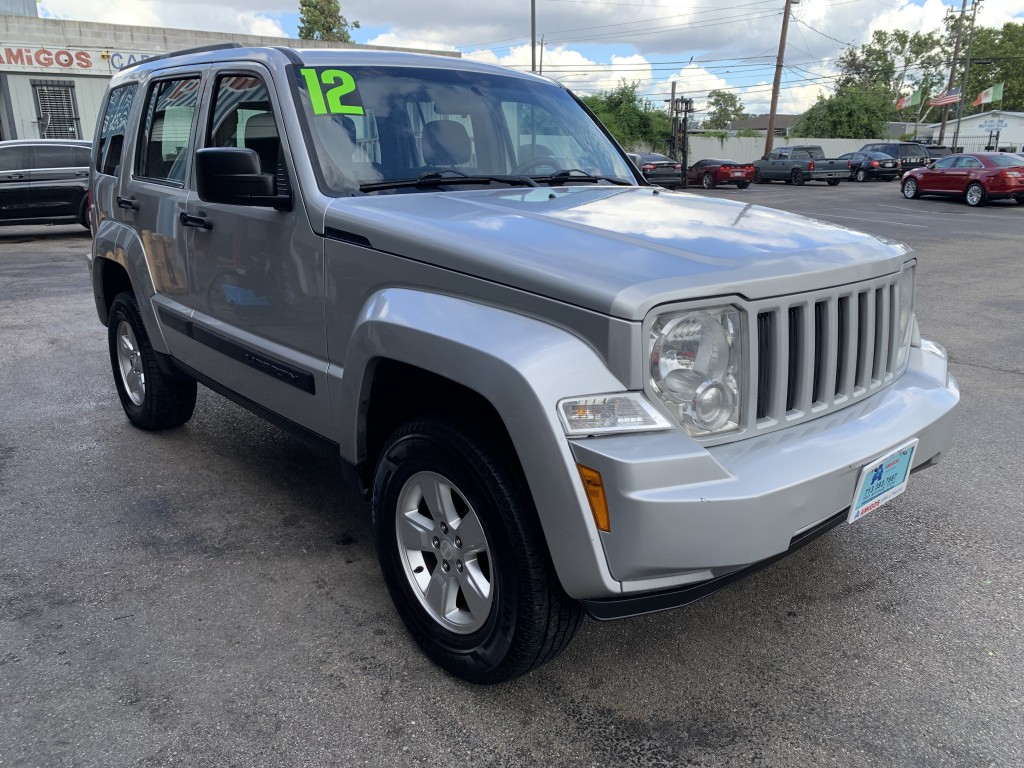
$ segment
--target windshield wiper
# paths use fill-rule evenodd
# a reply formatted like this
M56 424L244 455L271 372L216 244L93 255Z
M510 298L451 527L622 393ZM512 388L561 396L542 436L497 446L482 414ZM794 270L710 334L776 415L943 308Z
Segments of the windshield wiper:
M607 181L617 185L633 186L633 182L623 178L614 176L598 175L593 175L579 169L574 168L570 169L562 169L549 176L541 177L533 177L535 181L551 184L568 181L592 183L598 183L602 181Z
M511 186L526 186L535 187L539 185L528 176L518 175L471 175L455 170L449 169L444 171L434 171L426 172L413 179L402 179L364 183L359 186L359 190L363 192L369 192L408 187L414 187L433 188L442 186L470 184L502 183Z

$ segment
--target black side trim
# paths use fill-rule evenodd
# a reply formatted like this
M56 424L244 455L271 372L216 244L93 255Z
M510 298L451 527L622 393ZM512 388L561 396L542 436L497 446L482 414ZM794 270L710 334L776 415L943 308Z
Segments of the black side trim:
M681 607L698 601L786 557L846 520L849 510L843 510L814 527L793 538L788 549L781 553L724 575L701 583L656 592L635 594L620 597L585 600L581 601L589 617L599 620L609 620L645 614Z
M262 353L208 330L161 307L158 311L161 321L168 327L198 342L256 370L310 394L315 394L315 379L313 375L288 363Z
M332 228L326 227L324 234L325 238L365 247L369 248L373 247L370 241L364 236Z
M264 407L175 359L173 364L177 370L256 415L320 449L328 451L336 455L340 455L340 446L335 442ZM342 460L345 465L343 474L348 479L355 471L349 463Z

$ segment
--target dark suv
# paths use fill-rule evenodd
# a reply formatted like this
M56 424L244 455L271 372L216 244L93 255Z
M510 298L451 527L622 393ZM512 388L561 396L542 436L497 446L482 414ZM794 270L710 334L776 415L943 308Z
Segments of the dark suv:
M91 143L87 141L35 139L31 140L14 140L0 142L0 225L79 223L88 228L87 199Z
M900 160L901 168L903 174L912 169L926 166L930 158L928 152L922 144L915 142L887 141L889 142L875 142L866 144L858 151L863 152L881 152Z

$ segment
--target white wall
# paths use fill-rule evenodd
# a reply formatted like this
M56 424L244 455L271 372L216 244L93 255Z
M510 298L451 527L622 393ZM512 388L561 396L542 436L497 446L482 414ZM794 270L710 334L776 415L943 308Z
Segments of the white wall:
M735 160L742 163L751 162L761 158L764 153L765 137L733 138L721 139L690 134L690 163L707 158ZM879 140L874 138L856 139L778 138L774 142L773 147L796 145L816 145L821 146L827 158L834 158L846 153L859 150L864 144Z

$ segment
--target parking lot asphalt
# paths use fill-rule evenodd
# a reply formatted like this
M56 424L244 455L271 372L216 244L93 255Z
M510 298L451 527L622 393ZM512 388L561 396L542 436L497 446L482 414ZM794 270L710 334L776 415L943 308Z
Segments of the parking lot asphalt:
M919 255L918 314L923 335L947 345L964 396L954 447L938 467L913 476L906 494L854 525L841 527L756 576L685 609L612 623L587 622L566 653L528 677L499 687L476 687L446 676L419 652L394 613L376 567L366 503L340 481L336 462L201 387L195 418L181 429L155 435L130 428L115 395L103 328L96 319L84 259L89 239L76 227L0 228L0 767L235 766L850 766L1007 767L1023 765L1024 500L1024 278L1021 263L1024 206L1000 203L977 210L942 200L903 201L895 183L769 186L694 192L797 211L910 243Z

